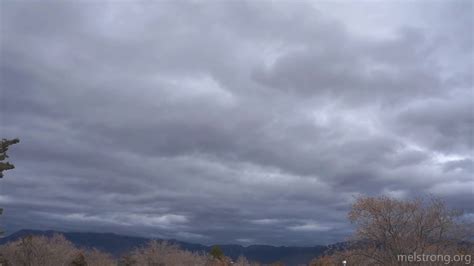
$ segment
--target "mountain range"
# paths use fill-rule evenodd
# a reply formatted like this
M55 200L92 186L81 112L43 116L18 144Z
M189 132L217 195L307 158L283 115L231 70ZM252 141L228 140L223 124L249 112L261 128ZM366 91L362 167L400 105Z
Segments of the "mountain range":
M78 247L85 248L95 248L111 254L117 258L136 248L146 245L152 239L141 237L120 235L111 233L73 232L48 231L32 230L20 230L10 235L0 239L0 245L19 239L28 235L33 235L52 236L55 234L61 234ZM312 259L337 246L338 244L329 246L319 245L308 247L276 246L266 245L256 245L244 246L230 244L232 245L219 245L223 251L225 255L235 260L241 255L252 261L263 263L281 262L287 265L297 265L306 264ZM191 243L171 239L166 241L178 245L183 249L194 252L209 252L211 246ZM161 239L154 239L160 241L164 241Z

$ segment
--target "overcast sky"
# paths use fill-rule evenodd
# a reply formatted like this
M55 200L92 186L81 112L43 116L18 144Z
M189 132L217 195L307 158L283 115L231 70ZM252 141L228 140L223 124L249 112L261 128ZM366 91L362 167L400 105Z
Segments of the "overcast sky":
M174 238L190 242L291 245L325 244L343 240L352 232L345 216L356 195L386 195L403 199L426 195L442 196L450 206L464 209L468 215L474 215L473 86L473 1L467 1L263 1L91 1L55 2L1 1L1 32L0 137L20 137L21 143L11 148L10 158L17 168L7 172L1 183L0 205L6 209L1 222L8 234L22 228L106 232L164 238Z

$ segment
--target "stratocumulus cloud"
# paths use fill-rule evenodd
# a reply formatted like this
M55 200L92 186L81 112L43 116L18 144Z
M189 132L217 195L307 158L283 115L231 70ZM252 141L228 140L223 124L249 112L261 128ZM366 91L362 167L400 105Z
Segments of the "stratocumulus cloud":
M346 212L357 194L386 195L401 198L432 194L444 197L448 203L473 215L473 83L472 79L473 11L471 1L438 1L336 2L204 1L114 2L1 1L1 55L1 137L20 137L21 143L10 150L11 160L17 166L1 182L0 204L7 210L1 220L8 233L23 228L113 232L212 243L260 243L294 245L311 245L342 241L351 229L346 222Z

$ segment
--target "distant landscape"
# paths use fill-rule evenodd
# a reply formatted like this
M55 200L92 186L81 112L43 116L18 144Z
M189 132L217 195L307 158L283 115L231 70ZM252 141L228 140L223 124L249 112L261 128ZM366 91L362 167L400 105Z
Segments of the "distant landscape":
M472 222L463 220L461 212L448 209L443 201L435 198L428 200L418 199L411 201L402 201L385 197L374 198L362 197L357 199L348 215L350 222L357 225L356 231L350 241L325 246L301 247L261 245L251 245L247 246L223 244L208 246L171 239L154 239L119 235L111 233L92 233L22 230L0 240L0 263L9 263L15 265L87 265L91 266L108 265L181 265L220 266L237 265L241 266L274 265L299 265L322 266L336 265L349 262L354 265L404 265L410 262L408 258L417 252L421 257L415 261L423 264L436 265L450 264L459 265L471 264L474 251L473 233L474 229ZM436 252L444 252L439 257Z
M28 235L43 236L51 237L56 234L61 234L68 240L78 247L88 249L96 248L112 255L118 258L136 248L146 246L150 239L138 237L120 235L109 233L83 233L48 231L22 230L1 239L0 240L0 245L17 240ZM328 246L302 247L288 247L280 246L280 247L265 245L254 245L246 246L221 244L220 247L225 255L230 257L233 261L237 261L240 256L245 256L248 260L268 264L275 262L281 262L287 265L296 265L305 264L314 258L319 256L332 247ZM195 252L209 253L211 246L206 246L198 244L182 242L175 240L167 240L168 243L177 245L181 248L188 251Z

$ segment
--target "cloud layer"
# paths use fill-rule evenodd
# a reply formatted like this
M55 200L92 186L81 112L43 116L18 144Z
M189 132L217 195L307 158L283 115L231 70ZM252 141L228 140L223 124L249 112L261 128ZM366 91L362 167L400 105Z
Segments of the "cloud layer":
M471 1L433 2L364 2L358 5L348 2L268 2L264 1L200 2L196 1L158 2L5 2L1 4L1 87L1 137L21 137L21 144L11 149L11 158L17 167L2 180L0 203L7 210L1 221L8 232L23 228L100 231L179 239L204 243L260 243L294 245L314 245L344 240L352 230L346 221L346 213L355 196L361 194L390 196L404 198L430 194L444 197L451 205L473 213L473 65L473 9Z

